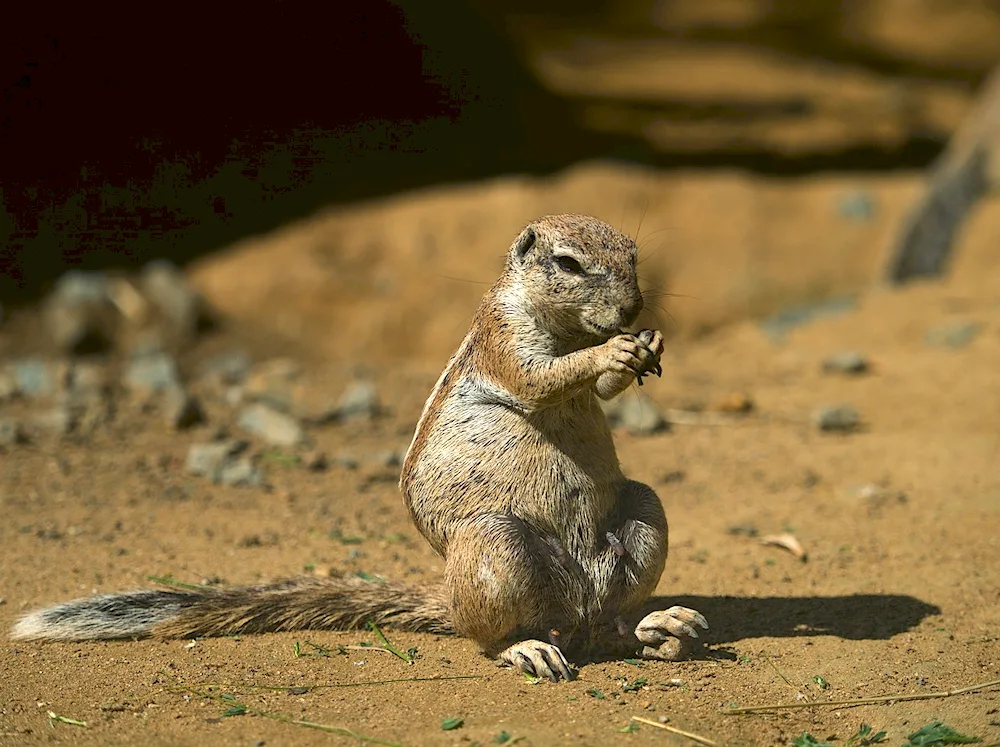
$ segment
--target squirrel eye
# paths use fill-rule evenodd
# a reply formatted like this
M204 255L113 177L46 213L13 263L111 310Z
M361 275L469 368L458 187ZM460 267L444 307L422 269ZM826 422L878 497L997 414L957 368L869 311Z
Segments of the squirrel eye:
M583 275L585 273L580 263L574 257L563 255L554 256L555 263L563 270L572 274Z

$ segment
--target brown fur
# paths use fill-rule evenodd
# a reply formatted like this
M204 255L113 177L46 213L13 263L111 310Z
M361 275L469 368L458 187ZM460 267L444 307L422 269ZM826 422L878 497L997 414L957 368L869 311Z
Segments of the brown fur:
M357 627L369 619L410 630L458 633L474 639L488 655L553 679L572 676L561 649L583 652L608 647L657 658L676 659L704 620L697 612L676 607L649 615L636 625L635 615L658 582L667 556L667 524L658 497L649 487L623 477L609 429L595 395L608 400L657 367L663 343L659 332L623 333L643 307L635 270L637 248L633 241L601 221L582 215L543 217L526 227L511 247L504 272L483 299L468 334L442 374L426 404L403 465L399 488L415 525L446 563L443 585L418 589L343 579L300 579L264 586L166 595L159 601L148 592L72 602L25 618L14 632L19 637L111 637L149 632L173 636L210 635L297 629Z

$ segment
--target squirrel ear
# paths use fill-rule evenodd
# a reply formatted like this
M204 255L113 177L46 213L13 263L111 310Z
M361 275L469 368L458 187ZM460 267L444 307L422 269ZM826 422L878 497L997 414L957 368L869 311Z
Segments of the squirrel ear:
M535 245L537 238L535 231L530 227L525 229L515 242L513 249L515 256L520 259L524 257L531 249Z

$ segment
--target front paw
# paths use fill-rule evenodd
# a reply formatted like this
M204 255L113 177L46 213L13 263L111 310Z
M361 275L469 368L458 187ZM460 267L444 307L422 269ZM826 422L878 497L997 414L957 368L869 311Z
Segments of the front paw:
M646 366L639 379L641 385L642 377L649 373L654 373L658 378L662 373L662 369L660 363L661 357L664 349L662 333L657 330L643 329L636 336L639 341L646 347L653 357L652 363Z
M699 636L697 630L698 626L706 631L709 627L705 617L695 610L679 606L675 606L665 610L652 612L641 620L634 632L637 639L645 645L641 655L647 658L674 661L681 659L693 649Z
M499 662L518 667L521 671L536 677L545 677L555 682L561 678L567 681L573 679L572 672L568 663L559 648L553 644L535 640L527 640L515 644L502 651L498 657Z
M602 363L605 371L609 371L630 374L636 377L640 377L649 372L659 368L658 357L640 337L629 333L625 333L614 337L599 347L603 355Z

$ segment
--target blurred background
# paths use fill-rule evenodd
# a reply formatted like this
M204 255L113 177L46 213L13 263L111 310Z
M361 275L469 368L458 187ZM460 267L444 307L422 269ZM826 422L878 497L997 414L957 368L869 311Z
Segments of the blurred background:
M560 209L593 212L647 241L643 246L658 255L649 282L701 300L678 309L675 331L702 331L739 316L770 313L788 303L848 292L877 276L900 217L918 192L918 171L934 160L969 109L977 87L1000 56L1000 3L987 0L597 0L514 2L484 0L366 1L310 7L274 1L238 11L176 6L152 20L122 6L49 10L20 6L0 31L0 81L4 87L0 135L0 298L9 311L41 297L67 269L137 268L158 257L194 267L194 277L229 313L251 317L262 301L292 298L330 310L331 295L351 304L354 292L389 295L388 317L413 311L396 291L404 274L458 299L463 310L483 291L440 278L490 282L511 236L530 218ZM309 279L275 278L264 262L205 266L212 253L285 226L300 227L273 248L288 264L327 266L323 288L303 290ZM268 325L295 337L310 332L310 312L303 312ZM740 268L739 288L718 276L718 267ZM405 193L415 197L378 208L370 200ZM406 192L436 185L468 185L449 192Z

